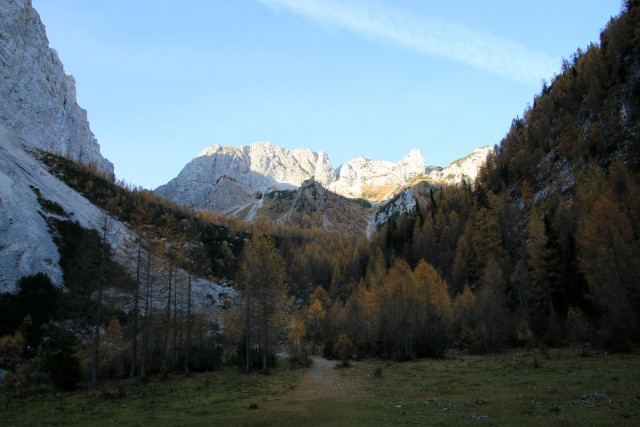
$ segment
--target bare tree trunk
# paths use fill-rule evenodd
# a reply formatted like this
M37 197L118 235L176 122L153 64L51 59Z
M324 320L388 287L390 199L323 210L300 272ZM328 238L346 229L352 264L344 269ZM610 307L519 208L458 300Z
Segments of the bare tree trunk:
M269 314L268 305L268 291L267 286L263 285L262 302L262 343L263 351L262 370L263 374L267 374L269 372L268 367L268 346L269 342L268 337L268 312Z
M102 247L99 268L98 288L96 305L97 305L92 353L91 374L91 385L95 387L97 384L99 357L100 337L100 326L102 314L102 302L103 290L106 282L105 273L105 267L107 251L107 235L110 225L110 219L107 213L105 211L103 220L101 241Z
M173 330L172 361L172 369L176 369L178 354L178 306L177 302L178 298L178 292L177 270L176 272L176 278L174 281L173 312Z
M151 264L151 250L149 250L147 260L147 279L145 297L145 317L143 329L142 351L140 373L140 378L143 382L147 380L148 358L148 345L152 315L152 291Z
M141 277L142 251L142 242L138 240L137 254L136 259L136 286L134 291L133 314L132 326L131 349L131 361L130 378L136 377L137 363L137 351L139 311L139 304Z
M192 286L191 279L191 275L192 274L188 273L188 278L187 301L187 329L186 334L185 353L185 375L190 375L189 357L190 357L191 334L192 330L191 315Z
M248 289L245 289L246 295L245 330L245 342L246 348L245 355L246 359L245 363L246 363L245 369L246 373L250 373L253 369L252 350L253 345L252 338L252 323L251 318L252 306L251 308L252 300Z
M545 278L544 282L545 286L545 294L550 310L550 317L552 320L555 319L556 315L552 297L551 295L551 291L548 279Z
M91 384L94 388L97 384L97 380L99 359L100 329L100 321L102 314L102 297L103 279L101 274L99 281L99 286L97 298L97 310L94 331L93 348L92 352L91 375Z
M186 334L184 330L185 328L185 310L184 293L180 294L179 329L179 335L178 337L179 347L182 354L185 355L185 344ZM188 367L188 363L185 362L185 369L189 368Z
M173 267L171 263L169 263L168 289L167 292L167 301L165 311L165 327L163 343L161 351L161 370L164 378L166 378L168 374L167 358L166 355L168 344L170 330L171 324L171 309L172 287L172 277Z

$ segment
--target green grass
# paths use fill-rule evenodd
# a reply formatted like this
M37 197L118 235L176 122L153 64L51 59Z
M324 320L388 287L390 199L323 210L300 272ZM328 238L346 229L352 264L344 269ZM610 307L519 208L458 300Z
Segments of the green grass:
M244 375L230 369L210 373L208 386L202 374L188 378L176 377L166 382L153 382L145 386L127 382L113 383L96 390L85 390L69 394L48 394L24 400L3 400L0 409L0 425L161 425L184 426L212 425L249 426L301 426L336 425L357 426L392 425L544 425L619 426L640 424L640 354L601 354L585 358L577 356L578 350L551 350L538 369L534 369L531 356L523 352L512 352L490 356L474 356L454 352L445 360L422 360L403 363L391 363L375 360L359 361L351 368L331 372L349 391L340 396L309 399L291 396L305 372L280 369L270 376ZM381 378L375 378L374 371L379 367L382 372Z
M284 413L276 414L263 425L294 425L299 421L305 426L329 425L336 420L341 420L341 425L471 425L564 425L599 426L638 425L640 420L640 357L636 354L602 355L586 358L577 357L577 350L550 351L549 359L544 359L540 368L534 370L532 357L525 353L511 353L494 356L474 356L455 354L444 360L424 360L386 365L382 362L368 361L358 363L347 373L360 383L360 391L350 399L312 403L293 419ZM382 378L376 378L373 374L376 367L382 367ZM284 424L278 420L288 420Z
M227 420L241 419L251 411L249 407L253 405L259 407L255 411L295 389L304 371L276 370L274 375L264 376L259 374L245 375L238 373L236 369L225 369L208 374L196 374L189 378L177 376L166 381L153 381L144 386L136 380L109 383L94 389L83 390L72 393L49 393L25 399L2 399L0 409L0 426L25 425L78 425L97 426L138 425L142 426L155 425L173 426L228 425Z

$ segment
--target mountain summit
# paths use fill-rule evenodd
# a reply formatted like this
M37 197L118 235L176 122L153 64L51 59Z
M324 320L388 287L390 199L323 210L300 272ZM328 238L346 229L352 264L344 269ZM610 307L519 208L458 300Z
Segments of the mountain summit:
M157 194L171 199L188 207L215 211L228 214L255 201L255 193L277 190L297 189L305 180L314 179L325 187L336 180L336 175L325 152L316 153L308 149L298 149L291 151L266 142L258 142L250 145L238 147L225 147L214 145L206 148L183 169L178 176L165 185L155 190Z
M428 168L420 150L414 149L397 163L376 160L366 157L357 157L334 170L326 153L322 152L317 153L309 149L296 149L291 151L267 142L259 142L238 147L226 147L215 145L208 147L182 169L178 176L165 185L158 187L154 192L190 208L215 211L223 214L236 216L261 200L264 193L300 188L305 181L312 180L334 193L347 198L381 202L388 200L404 189L419 181L446 182L458 182L463 179L474 180L478 169L491 149L487 147L481 147L465 158L457 161L445 168L434 167Z

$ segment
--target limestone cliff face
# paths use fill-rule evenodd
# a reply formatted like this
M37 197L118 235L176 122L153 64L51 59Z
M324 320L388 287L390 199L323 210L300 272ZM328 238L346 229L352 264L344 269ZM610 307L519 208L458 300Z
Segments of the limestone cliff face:
M26 142L29 146L62 155L76 161L86 164L94 163L101 172L108 175L113 174L113 165L101 155L99 145L90 128L86 111L77 104L74 78L66 73L56 51L50 48L43 23L29 0L1 0L0 5L0 124Z
M426 169L425 159L419 150L414 149L398 163L374 160L364 157L359 157L347 162L340 167L338 180L329 187L333 191L346 197L357 198L363 198L375 201L381 201L389 199L395 194L417 179L425 177Z
M440 168L430 171L429 178L434 182L440 182L450 184L457 183L464 179L469 182L473 182L477 176L480 168L486 161L488 155L494 148L490 146L484 146L475 149L473 152L466 156L453 162L446 167L441 169Z

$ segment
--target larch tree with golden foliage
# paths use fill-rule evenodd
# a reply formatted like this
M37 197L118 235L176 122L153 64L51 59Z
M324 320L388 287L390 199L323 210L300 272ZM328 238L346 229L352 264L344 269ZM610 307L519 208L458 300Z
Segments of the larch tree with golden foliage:
M418 303L414 319L416 326L416 352L421 356L429 356L442 357L445 351L452 341L453 333L453 311L451 299L449 295L447 283L442 279L434 267L422 259L414 270L413 274L417 284L417 293L415 297Z
M325 338L326 329L325 324L325 319L329 308L331 304L331 299L324 289L320 286L318 286L312 295L305 310L306 323L308 335L310 336L312 344L312 353L315 354L317 345Z
M624 164L614 164L610 169L610 179L579 224L578 233L579 264L588 284L591 293L603 314L603 334L613 343L617 341L616 345L639 334L638 313L640 298L640 269L639 264L640 242L637 219L640 214L640 193Z
M411 357L415 330L415 324L414 320L418 314L420 298L420 289L407 262L402 259L398 258L388 273L384 285L379 291L381 314L381 327L384 340L394 347L395 352L400 359L405 359Z
M268 356L273 344L273 333L270 329L270 320L278 310L282 310L286 301L286 276L284 260L277 251L273 237L263 234L257 235L244 247L241 259L238 281L242 290L243 306L245 314L244 322L245 336L245 370L250 373L253 368L253 355L256 343L254 338L259 337L259 345L262 356L262 373L269 373Z

